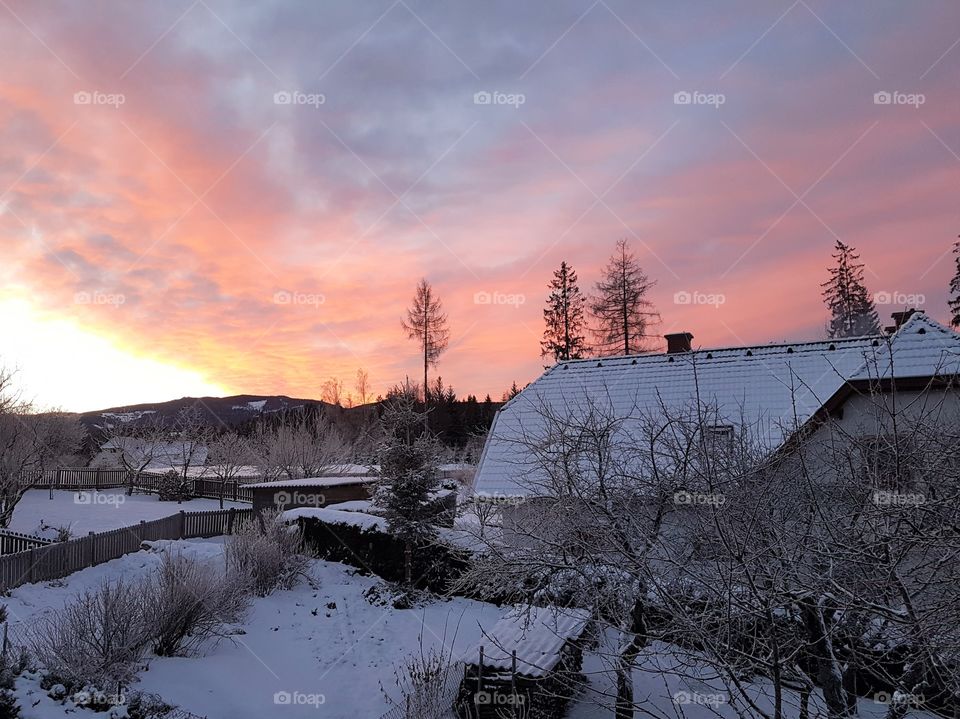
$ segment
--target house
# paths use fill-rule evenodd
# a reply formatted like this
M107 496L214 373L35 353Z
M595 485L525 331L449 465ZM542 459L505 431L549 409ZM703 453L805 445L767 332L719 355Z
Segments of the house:
M692 349L690 332L668 335L666 353L560 362L502 407L494 421L476 473L475 495L504 504L504 522L522 517L520 507L533 498L557 496L557 476L550 470L578 455L577 461L590 461L580 450L569 451L580 438L563 435L572 428L566 418L602 417L609 423L611 441L636 436L635 452L613 458L622 473L629 476L629 465L658 450L659 445L644 452L640 435L644 423L648 426L683 414L696 419L698 429L714 443L747 442L763 454L789 453L799 438L840 426L849 436L882 435L886 430L877 398L898 397L897 412L908 418L937 402L939 423L955 433L960 424L960 335L919 312L894 313L895 325L884 335L818 341L711 349Z
M253 508L255 512L293 509L303 507L313 507L318 508L345 502L370 499L376 481L376 477L355 475L291 479L250 484L244 486L253 491Z

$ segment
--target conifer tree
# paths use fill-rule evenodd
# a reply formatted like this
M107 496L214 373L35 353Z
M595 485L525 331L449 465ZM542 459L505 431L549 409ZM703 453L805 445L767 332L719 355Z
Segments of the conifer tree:
M880 333L880 323L875 307L864 283L863 263L858 262L860 257L852 247L837 239L834 256L837 264L829 270L830 279L822 285L824 302L832 314L827 331L830 338L854 337Z
M596 325L593 329L597 339L596 348L599 354L609 356L637 353L645 350L651 324L659 321L659 315L646 295L656 282L649 279L630 250L626 240L619 240L615 250L603 272L602 278L596 285L596 295L589 305Z
M563 260L550 283L550 293L543 313L546 326L541 344L541 356L552 356L556 362L581 358L587 353L586 340L583 334L584 326L584 311L586 299L579 289L577 272Z
M417 340L423 356L423 391L424 409L428 410L429 398L428 367L436 365L441 355L448 347L449 333L447 318L439 298L425 279L420 280L411 306L407 312L407 318L401 324L411 340ZM424 416L425 424L427 416L425 411Z

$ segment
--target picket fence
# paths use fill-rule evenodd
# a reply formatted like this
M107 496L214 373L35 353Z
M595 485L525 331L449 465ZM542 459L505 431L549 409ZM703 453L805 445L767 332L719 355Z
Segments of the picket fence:
M38 545L35 537L20 535L21 544L12 546L29 546L29 540L33 540L33 546L0 557L0 591L6 591L26 583L55 580L80 570L138 551L144 541L204 538L233 533L241 523L249 521L253 513L252 509L230 509L205 512L181 512L167 517L101 533L91 533L86 536L62 542L54 542ZM16 533L4 533L14 543Z

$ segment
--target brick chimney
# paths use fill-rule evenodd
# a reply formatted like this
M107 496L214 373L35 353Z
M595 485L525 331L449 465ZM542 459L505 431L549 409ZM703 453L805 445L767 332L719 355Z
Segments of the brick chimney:
M692 348L691 346L692 334L688 332L681 332L664 335L667 342L667 354L672 354L690 352Z
M896 332L911 316L918 311L915 309L908 309L910 310L894 312L891 315L895 325L885 328L890 333Z

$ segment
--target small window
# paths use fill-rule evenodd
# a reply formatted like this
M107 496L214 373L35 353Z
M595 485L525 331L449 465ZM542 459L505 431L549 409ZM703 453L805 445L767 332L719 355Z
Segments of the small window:
M730 425L711 425L704 429L705 438L708 450L718 450L726 452L732 451L734 444L734 428Z
M863 466L864 480L869 486L880 490L903 491L913 487L917 479L916 453L912 444L906 440L888 436L866 438L862 442Z

